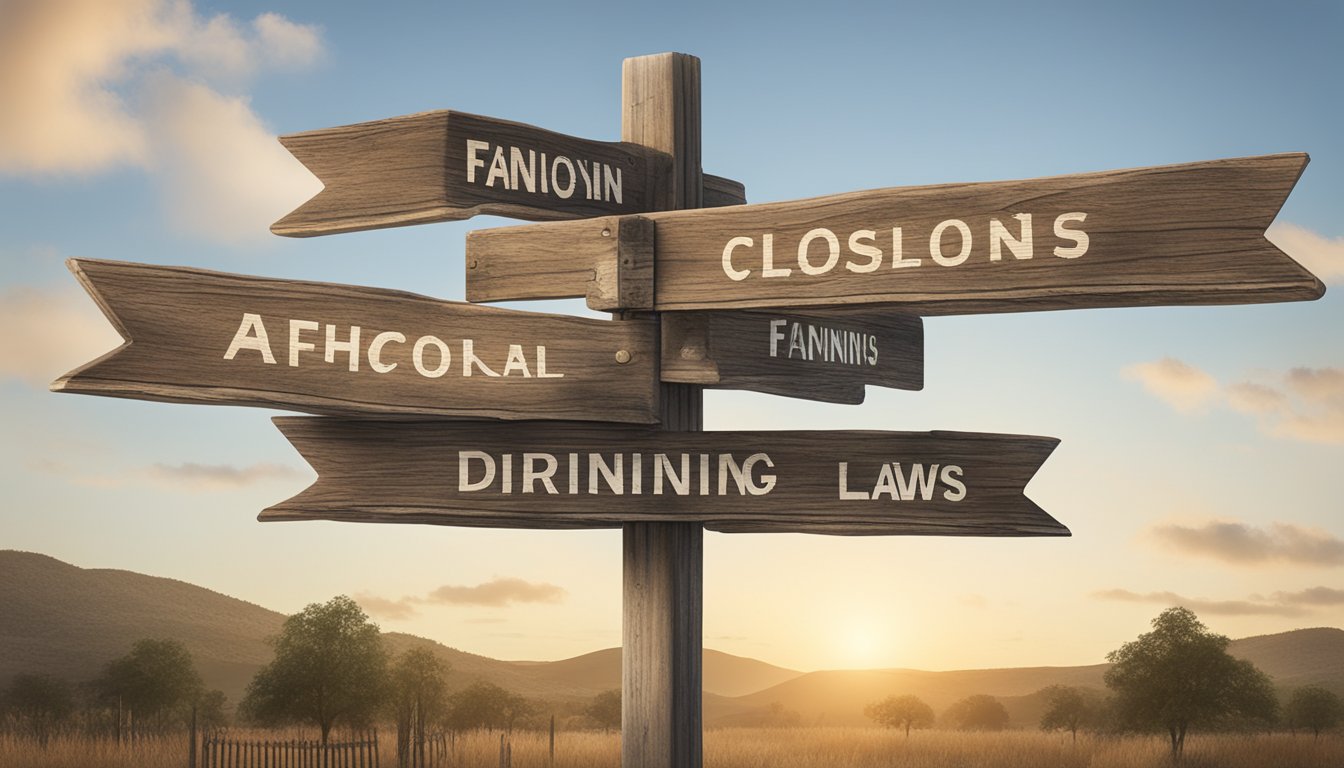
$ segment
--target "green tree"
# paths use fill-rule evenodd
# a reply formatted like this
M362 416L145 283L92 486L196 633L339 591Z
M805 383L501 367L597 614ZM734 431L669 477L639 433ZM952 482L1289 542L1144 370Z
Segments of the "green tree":
M229 723L229 719L225 709L227 698L223 691L213 689L200 696L196 703L197 708L198 724L202 729L211 730L226 727Z
M1214 726L1239 718L1272 722L1278 705L1269 678L1250 663L1227 654L1228 638L1209 631L1189 609L1177 606L1164 611L1152 621L1153 630L1107 655L1113 666L1105 673L1105 683L1115 694L1116 713L1124 726L1167 731L1174 760L1181 756L1188 731L1191 727Z
M1337 726L1344 718L1344 703L1339 696L1327 689L1317 686L1306 686L1295 690L1285 708L1285 716L1287 723L1294 732L1299 728L1312 730L1315 738L1319 738L1320 732Z
M420 750L419 763L424 764L423 753L427 723L439 717L443 712L447 702L446 677L452 667L425 647L406 650L396 661L392 668L390 682L390 701L397 728L398 766L408 766L414 748Z
M369 724L383 702L386 685L387 661L379 630L353 600L345 596L336 596L326 603L309 605L301 612L287 618L279 635L272 640L275 650L275 660L258 672L248 687L241 709L253 720L268 725L311 723L319 728L323 742L327 742L331 729L340 722L355 728Z
M621 728L622 719L622 694L620 689L612 689L598 694L590 701L585 710L585 714L594 721L605 731Z
M452 695L450 702L448 722L455 730L468 730L477 728L511 730L517 718L531 712L531 706L522 696L510 692L495 684L484 681L478 681Z
M139 722L151 721L159 731L164 730L173 717L182 718L204 690L202 679L196 670L191 656L183 644L174 640L143 639L134 643L129 653L108 663L94 685L101 698L108 704L118 702L130 709Z
M21 674L14 677L0 700L4 709L20 721L41 745L46 746L53 731L68 720L74 712L74 696L71 686L66 680L48 675Z
M1068 730L1076 743L1077 730L1097 722L1100 711L1100 702L1083 690L1067 686L1054 685L1046 688L1039 692L1046 698L1047 706L1040 722L1041 730Z
M980 694L968 697L953 704L947 711L946 715L960 730L973 730L996 731L1004 729L1009 721L1009 715L1001 702L989 695Z
M896 728L903 727L907 738L912 727L923 728L933 725L934 713L929 705L914 695L893 696L865 706L864 712L865 716L884 726Z

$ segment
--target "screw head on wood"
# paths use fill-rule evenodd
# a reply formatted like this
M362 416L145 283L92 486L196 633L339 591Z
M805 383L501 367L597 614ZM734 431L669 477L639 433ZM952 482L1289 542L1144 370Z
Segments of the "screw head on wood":
M608 228L604 228L601 233L603 237L610 237L611 235L611 230Z
M615 358L618 364L625 364L629 363L631 359L631 355L629 351L623 349L617 351L615 354Z

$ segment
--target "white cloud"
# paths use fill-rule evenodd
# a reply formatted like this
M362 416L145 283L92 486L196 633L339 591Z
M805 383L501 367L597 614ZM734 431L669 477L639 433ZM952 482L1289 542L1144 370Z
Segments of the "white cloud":
M1212 376L1179 360L1168 357L1157 361L1136 364L1124 369L1125 376L1139 381L1146 390L1180 411L1194 411L1206 405L1216 397L1218 390L1217 382Z
M204 86L162 72L148 82L146 112L151 118L149 132L160 154L162 190L165 208L175 227L223 242L267 235L271 223L320 190L322 184L288 154L241 98L224 96Z
M10 0L0 4L0 144L0 174L27 176L95 172L126 166L143 168L156 176L180 224L205 237L228 240L268 236L268 225L318 190L321 185L281 148L237 88L264 67L291 69L312 65L323 51L318 30L270 12L242 25L225 14L201 17L187 0Z
M1132 365L1122 371L1127 377L1140 381L1144 388L1178 410L1186 412L1213 405L1221 405L1256 417L1262 430L1271 436L1301 441L1334 444L1344 443L1344 368L1294 368L1282 374L1269 376L1270 381L1239 381L1222 387L1211 375L1180 360L1165 358L1158 361Z
M279 67L290 68L300 68L312 65L320 58L322 51L321 41L316 28L309 25L296 24L274 13L263 13L254 20L253 25L258 35L258 47L262 55L269 61Z
M1268 239L1326 283L1337 284L1344 283L1344 237L1328 238L1302 227L1289 223L1276 222L1265 232Z
M45 390L52 381L68 371L120 346L121 338L97 307L73 282L71 288L47 290L25 287L13 287L0 294L0 326L14 330L0 335L0 377L17 378Z

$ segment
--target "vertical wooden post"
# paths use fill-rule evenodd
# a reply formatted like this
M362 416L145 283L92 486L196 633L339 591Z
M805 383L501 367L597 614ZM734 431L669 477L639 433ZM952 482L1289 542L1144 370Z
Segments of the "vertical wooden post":
M188 762L189 768L197 768L198 763L197 758L198 731L197 716L197 707L193 705L191 714L190 727L190 736Z
M700 768L702 761L701 687L703 526L697 523L626 523L623 528L623 585L622 765L626 768ZM622 83L622 140L647 146L673 156L672 184L663 191L661 207L666 209L699 208L703 200L700 143L700 60L686 54L666 53L624 60ZM702 427L702 392L699 386L662 384L661 423L666 430L699 431Z

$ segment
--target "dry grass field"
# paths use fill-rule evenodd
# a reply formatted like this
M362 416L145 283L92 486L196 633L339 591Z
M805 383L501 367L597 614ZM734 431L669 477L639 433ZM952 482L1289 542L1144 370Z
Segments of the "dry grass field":
M915 731L907 740L901 732L864 728L803 728L795 729L716 729L705 732L705 767L716 768L1170 768L1165 742L1160 737L1116 737L1080 736L1076 745L1065 735L1034 732L970 733L947 731ZM1338 768L1344 765L1344 735L1332 734L1315 741L1308 735L1194 735L1189 739L1182 765L1188 768ZM150 740L120 749L115 743L59 738L44 750L31 743L0 735L0 765L4 768L181 768L186 765L186 738ZM574 732L558 734L554 768L620 768L619 738L615 733ZM464 768L495 768L499 765L500 735L481 732L458 737L452 766ZM547 734L517 731L510 740L513 767L547 767ZM385 768L396 766L390 743L385 743L379 764Z

